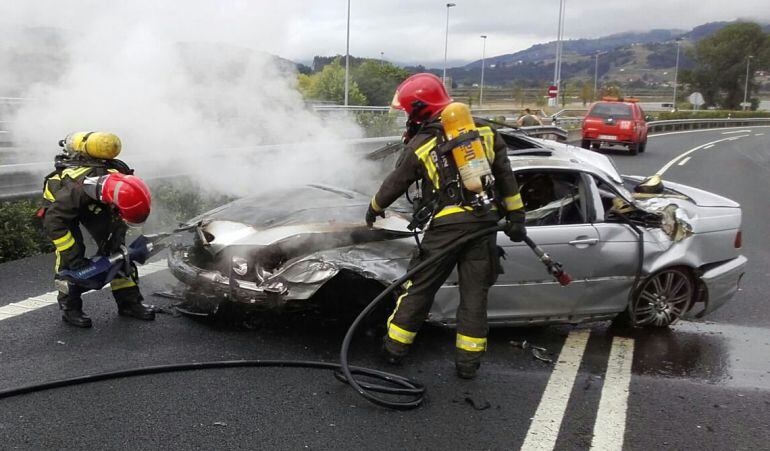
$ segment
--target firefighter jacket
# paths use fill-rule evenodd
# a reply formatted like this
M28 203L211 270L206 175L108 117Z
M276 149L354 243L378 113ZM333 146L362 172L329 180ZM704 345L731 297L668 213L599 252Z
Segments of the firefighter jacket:
M371 205L376 212L381 212L407 191L410 185L418 181L422 181L423 204L430 202L434 204L432 225L477 221L496 221L509 212L523 209L523 205L507 154L507 148L503 140L491 127L477 124L479 134L483 141L487 158L490 164L495 181L497 203L505 212L499 212L497 208L482 214L474 211L473 207L448 199L442 194L445 190L436 162L435 151L443 139L443 130L440 126L440 122L436 121L427 125L408 142L399 164L386 178L372 200Z
M43 197L45 202L43 222L46 233L54 245L56 253L56 271L77 266L84 263L85 244L80 228L83 224L97 242L99 255L107 255L118 250L124 239L127 226L110 207L88 196L83 189L83 180L87 177L101 176L114 172L133 173L124 163L114 159L110 161L89 162L82 165L74 164L59 168L47 176L44 182Z

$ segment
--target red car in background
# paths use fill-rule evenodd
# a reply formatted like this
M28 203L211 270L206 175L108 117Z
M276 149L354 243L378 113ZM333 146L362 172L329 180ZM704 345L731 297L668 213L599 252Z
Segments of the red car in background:
M592 104L583 121L581 147L588 149L599 149L602 144L626 146L632 155L645 151L647 140L647 126L646 121L649 119L638 104L638 99L604 97L602 101Z

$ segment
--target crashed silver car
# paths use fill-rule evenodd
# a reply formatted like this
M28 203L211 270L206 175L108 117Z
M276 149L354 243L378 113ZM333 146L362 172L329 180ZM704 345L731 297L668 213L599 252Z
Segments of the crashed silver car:
M580 322L611 319L619 315L635 326L664 327L682 318L705 316L731 299L737 291L747 260L741 253L741 208L736 202L696 188L669 182L644 183L641 177L621 176L609 158L577 147L531 138L512 130L501 130L525 205L528 235L553 257L561 262L574 281L565 287L553 280L525 243L513 243L501 232L498 237L503 271L489 292L488 313L490 325L525 325ZM168 259L171 271L185 285L186 312L210 315L227 302L264 309L285 310L311 308L329 297L350 302L350 310L358 310L379 291L404 274L415 247L415 236L406 228L411 218L411 207L404 199L387 211L387 219L377 221L374 229L367 228L362 219L372 194L324 185L311 185L275 193L264 193L234 201L195 219L193 239L173 247ZM439 290L427 322L454 326L459 299L458 280L455 272Z

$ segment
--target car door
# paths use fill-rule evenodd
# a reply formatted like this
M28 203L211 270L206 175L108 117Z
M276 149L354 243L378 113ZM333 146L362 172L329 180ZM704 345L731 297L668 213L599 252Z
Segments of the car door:
M571 275L573 282L567 286L562 286L555 281L530 248L525 243L514 243L503 233L498 234L498 244L505 251L506 257L503 263L504 273L500 275L497 282L490 290L488 301L489 322L525 322L529 320L566 321L587 298L586 282L593 277L595 263L600 257L597 250L599 236L590 221L591 216L587 188L579 171L553 170L529 171L516 175L521 182L522 197L527 210L528 236L553 258L563 264L565 270ZM569 189L553 192L553 200L542 205L543 201L533 202L532 198L548 190L540 188L536 191L530 187L533 178L540 175L550 177Z
M593 269L593 277L588 280L586 284L587 295L577 307L576 314L597 314L618 312L624 310L627 305L629 292L632 286L637 269L639 252L637 235L629 225L621 222L605 220L605 210L609 209L612 203L612 199L617 196L611 191L610 183L596 176L590 176L586 182L589 189L597 194L595 204L596 217L594 223L599 239L594 249L598 256Z

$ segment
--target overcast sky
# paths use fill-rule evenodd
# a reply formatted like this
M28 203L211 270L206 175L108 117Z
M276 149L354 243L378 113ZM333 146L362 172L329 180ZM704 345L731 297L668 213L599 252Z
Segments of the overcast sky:
M122 0L3 0L0 4L0 26L37 25L59 26L76 32L94 21L111 23L116 34L138 27L161 28L170 39L221 41L262 50L298 61L308 62L315 55L345 54L346 0L281 0L277 1L237 0ZM654 0L632 1L608 0L566 0L566 38L597 37L613 33L661 28L688 29L707 22L746 18L770 23L770 7L767 0ZM443 59L446 2L435 0L351 0L351 55L379 58L381 51L387 60L440 66ZM559 0L454 0L457 6L450 9L449 59L451 64L480 59L482 47L481 33L488 35L487 55L492 56L521 50L533 44L553 40L556 35Z

